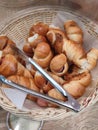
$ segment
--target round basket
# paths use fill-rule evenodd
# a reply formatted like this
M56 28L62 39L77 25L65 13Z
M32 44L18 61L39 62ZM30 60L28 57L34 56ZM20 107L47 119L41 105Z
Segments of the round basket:
M38 7L26 9L17 13L15 16L7 20L6 22L7 23L2 25L2 29L0 30L0 34L5 34L10 38L16 43L18 44L22 42L27 38L29 30L32 25L33 24L37 22L43 22L49 24L51 24L56 17L56 16L60 11L68 19L78 20L79 21L81 25L89 36L89 37L84 36L86 44L84 42L84 48L88 47L88 43L90 42L89 47L96 47L98 48L96 44L95 44L98 37L97 30L96 31L97 25L89 19L80 15L69 9L63 7L57 6L49 7L40 7L42 6ZM1 88L0 90L0 106L7 111L8 111L16 115L29 118L36 120L54 120L61 119L66 117L75 116L76 113L71 111L67 111L66 108L44 108L34 107L32 102L28 101L27 100L25 105L27 105L31 103L31 107L30 109L26 109L20 110L6 97ZM83 111L94 104L97 100L97 92L98 94L97 87L97 77L98 69L97 67L92 71L92 76L93 78L92 82L89 87L88 87L86 92L79 100L79 101L81 105L81 110ZM89 38L90 36L90 40Z

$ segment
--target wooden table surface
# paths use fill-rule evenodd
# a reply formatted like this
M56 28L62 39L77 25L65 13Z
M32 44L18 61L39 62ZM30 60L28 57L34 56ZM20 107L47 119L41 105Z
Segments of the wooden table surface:
M83 116L79 116L79 114L75 114L77 115L73 118L74 117L69 117L70 119L70 121L66 119L56 121L56 123L55 123L52 121L48 121L44 123L43 130L98 130L98 103L95 103L97 104L93 104L95 105L91 107L86 111L85 109L85 115L83 114L84 115L80 114ZM52 0L52 6L54 3L54 5L58 3L59 2L62 6L64 1L64 3L65 5L67 1L68 3L68 5L72 6L77 9L79 9L83 8L85 13L86 13L87 16L91 17L97 22L98 17L97 16L97 11L96 12L95 14L92 10L91 12L92 7L93 9L92 4L93 1L94 5L94 6L98 4L97 0L85 0L83 2L81 0L72 0L71 4L69 1L65 0L62 2L62 0L54 0L54 1ZM23 9L28 8L29 6L16 8L9 8L0 6L0 20L1 24L3 22L6 23L6 19L13 15L17 12ZM7 130L6 125L6 116L7 112L1 108L0 109L0 130ZM32 5L31 4L30 7L33 6L34 6L42 4L50 4L51 2L51 0L47 0L47 3L43 0L39 3L36 3ZM85 2L87 2L85 3L89 5L87 7L86 5L82 3ZM94 9L95 12L95 8L96 10L98 9L96 7L98 7L98 6L96 6ZM0 26L1 28L2 26L0 24ZM90 11L90 12L88 11L89 9ZM75 3L74 5L72 4Z

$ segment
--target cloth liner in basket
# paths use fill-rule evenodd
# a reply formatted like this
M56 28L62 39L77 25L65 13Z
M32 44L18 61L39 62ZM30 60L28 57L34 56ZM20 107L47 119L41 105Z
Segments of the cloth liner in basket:
M0 34L2 34L6 35L10 38L22 49L22 46L20 46L20 43L25 43L25 39L27 38L30 27L35 23L39 22L43 22L48 24L50 25L52 24L56 26L60 26L62 29L63 22L67 20L75 20L79 25L82 29L84 34L84 47L87 51L88 50L92 47L94 47L98 49L97 40L97 32L96 28L98 28L96 24L94 22L87 18L83 16L83 17L78 14L80 13L76 13L69 9L61 7L62 8L55 6L57 7L51 7L47 6L49 7L44 8L46 7L35 8L31 8L23 11L21 11L14 16L13 18L9 19L8 18L8 22L6 22L0 31ZM16 115L24 117L29 118L36 120L54 120L66 118L72 116L70 115L74 116L77 114L74 112L70 111L65 108L66 109L58 108L43 108L39 107L32 102L27 100L25 102L22 110L19 110L7 97L4 93L0 87L0 106L7 111L8 111ZM78 99L81 105L81 110L82 112L89 107L96 103L98 99L97 98L98 89L97 80L97 74L98 66L96 66L96 67L92 72L92 78L93 76L92 82L87 89L85 94L79 99Z

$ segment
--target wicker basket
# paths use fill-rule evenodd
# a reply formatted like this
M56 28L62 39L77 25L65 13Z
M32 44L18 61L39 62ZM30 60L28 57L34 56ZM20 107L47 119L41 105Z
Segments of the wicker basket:
M53 19L55 18L58 13L58 12L62 12L65 16L69 15L68 16L70 19L77 18L81 23L89 34L91 38L91 39L95 39L95 41L97 40L98 36L96 29L97 25L94 23L89 19L85 17L82 17L78 14L80 13L76 13L69 9L58 6L52 7L41 7L41 5L39 9L39 7L31 8L24 10L18 13L13 17L12 18L7 20L6 23L7 24L2 25L2 29L0 30L0 34L5 34L12 39L15 43L19 44L24 41L28 35L29 30L32 25L33 24L40 21L44 22L48 24L51 24ZM67 111L65 107L65 109L58 108L60 109L54 108L46 108L32 107L32 109L27 109L19 110L5 95L1 89L0 90L0 106L7 111L8 111L16 115L25 117L37 120L55 120L64 118L72 116L76 116L74 115L77 114L71 111ZM86 92L83 97L82 96L79 100L81 104L81 107L82 111L83 111L94 104L98 100L97 95L98 91L97 90L97 80L95 80L97 77L97 68L94 68L96 69L92 72L93 78L91 85L88 87ZM32 106L32 102L27 101L26 104L27 105L31 103L31 107ZM91 46L94 44L90 44ZM85 48L87 46L86 44ZM88 40L87 38L86 40Z

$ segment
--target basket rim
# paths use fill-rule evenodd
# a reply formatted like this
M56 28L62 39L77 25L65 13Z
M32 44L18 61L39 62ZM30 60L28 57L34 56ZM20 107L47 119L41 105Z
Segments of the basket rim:
M36 6L32 7L31 7L24 9L21 10L17 12L3 21L1 23L0 28L0 32L1 32L10 25L14 22L20 18L22 18L26 16L31 14L32 12L34 15L35 11L37 14L36 10L39 11L46 10L53 11L53 10L57 12L62 12L62 11L66 12L66 11L70 11L72 14L76 14L81 20L82 18L86 21L83 22L87 23L92 20L86 16L83 15L83 16L79 13L81 12L77 10L76 12L73 8L74 12L73 12L71 8L71 12L69 9L70 9L70 7L59 5L60 6L56 5L48 5L43 6L41 5Z
M14 22L18 20L20 19L18 18L23 18L28 15L33 14L36 12L37 14L37 11L42 11L46 10L50 12L51 11L59 12L63 12L64 13L68 11L69 12L73 14L78 16L80 20L84 20L82 21L86 24L90 23L90 21L94 21L93 20L86 16L82 15L81 16L81 12L77 10L76 12L74 9L71 9L70 11L70 7L59 5L49 5L41 6L43 5L39 5L37 6L31 7L24 9L21 10L17 12L11 16L2 21L0 25L0 33L2 33L5 28L9 27ZM92 25L89 24L88 27L89 30L94 30L93 32L96 38L98 38L98 32L94 29ZM97 23L94 22L94 23L97 27Z
M52 9L56 11L62 11L60 10L64 11L65 7L64 9L64 6L58 6L50 5L52 6L48 5L45 6L39 5L38 6L30 7L17 12L13 15L9 17L2 22L1 21L0 33L2 31L11 24L15 21L19 19L19 17L22 18L26 16L28 13L30 16L31 13L37 10L37 11L46 9ZM52 10L48 10L50 11ZM63 8L60 8L61 7Z

